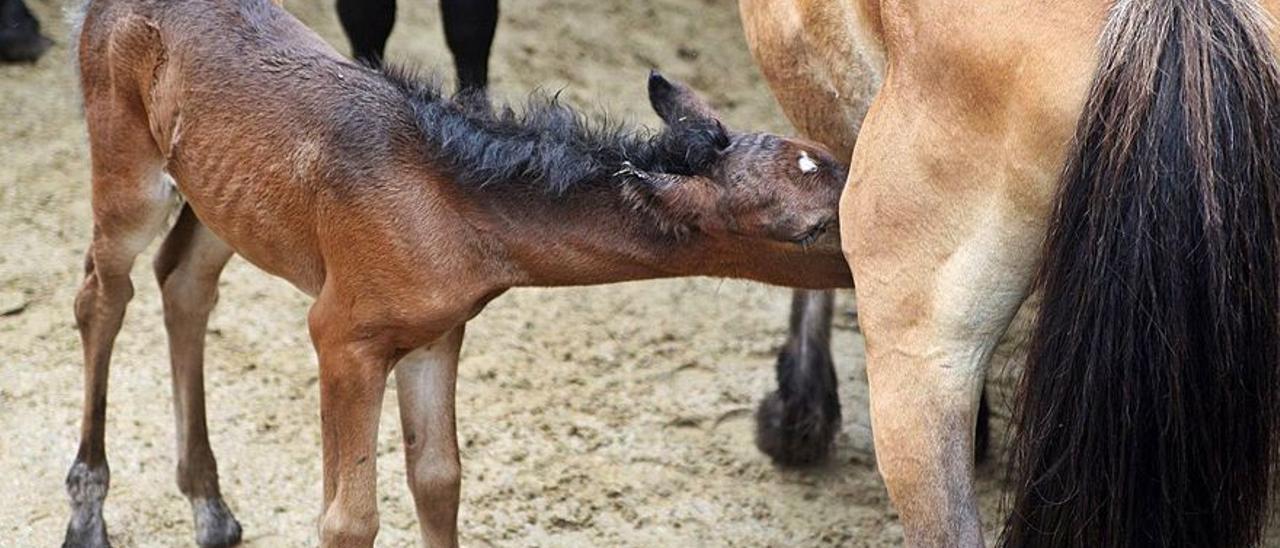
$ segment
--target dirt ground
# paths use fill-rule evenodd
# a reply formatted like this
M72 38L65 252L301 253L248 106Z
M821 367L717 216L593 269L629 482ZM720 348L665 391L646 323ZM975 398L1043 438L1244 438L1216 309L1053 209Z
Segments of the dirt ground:
M773 357L784 336L788 291L749 283L700 279L561 290L515 290L496 300L469 326L457 398L464 473L460 537L467 546L884 546L901 544L901 529L874 468L870 447L861 339L852 320L852 296L841 296L835 352L846 419L836 454L827 466L801 471L777 469L754 448L752 412L759 398L773 387ZM0 546L48 546L60 542L67 512L62 480L76 448L81 397L81 357L70 308L90 232L85 132L68 57L60 1L34 0L31 6L61 45L35 66L0 66L0 433ZM788 130L746 50L733 0L522 0L505 2L492 62L493 88L499 96L518 98L535 88L560 89L571 103L605 109L644 124L657 124L644 96L646 70L655 66L703 91L735 127ZM222 279L222 303L212 321L207 370L211 436L221 467L223 491L244 527L247 546L312 546L321 491L317 378L304 322L308 297L236 259ZM134 270L137 292L115 351L107 442L113 482L106 509L109 530L117 546L172 546L192 543L191 514L176 487L168 370L158 295L150 275L148 253ZM386 399L379 447L381 546L412 546L417 530L404 475L395 397ZM388 56L452 74L434 1L404 0ZM331 1L289 0L288 8L346 52ZM983 506L990 530L998 513L997 466L979 471ZM997 422L1005 415L1005 403L996 398Z

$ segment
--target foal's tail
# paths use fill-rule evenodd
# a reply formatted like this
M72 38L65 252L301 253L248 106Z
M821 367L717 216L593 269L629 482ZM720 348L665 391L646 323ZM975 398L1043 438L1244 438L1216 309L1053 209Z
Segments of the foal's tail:
M1102 39L1101 61L1059 190L1039 282L1044 300L1035 329L1020 398L1013 466L1018 484L1003 540L1004 546L1248 546L1258 543L1266 517L1277 425L1280 348L1280 274L1277 217L1280 198L1280 78L1263 14L1254 0L1131 0L1118 2Z

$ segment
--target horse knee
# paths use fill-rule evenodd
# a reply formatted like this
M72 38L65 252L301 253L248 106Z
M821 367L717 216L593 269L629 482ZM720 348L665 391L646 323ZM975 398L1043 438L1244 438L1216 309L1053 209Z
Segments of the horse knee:
M420 460L411 467L409 478L410 489L419 505L428 505L440 501L448 501L456 498L460 492L461 474L461 467L458 459L441 458L430 461Z
M361 547L372 546L377 535L379 527L379 518L377 510L355 514L343 511L340 507L334 506L322 516L320 527L321 546L326 547Z
M218 297L216 280L212 282L206 282L188 273L175 269L171 271L163 271L157 264L156 277L161 289L162 300L167 319L207 316L216 305Z

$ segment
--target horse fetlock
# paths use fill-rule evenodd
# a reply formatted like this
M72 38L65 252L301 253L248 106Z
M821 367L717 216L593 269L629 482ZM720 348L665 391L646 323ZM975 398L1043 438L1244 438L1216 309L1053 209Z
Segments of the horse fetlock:
M220 492L218 482L215 462L211 454L200 459L180 458L176 468L176 482L180 492L194 503L198 500L220 498Z
M109 470L105 462L94 468L79 460L71 467L65 482L72 509L63 544L64 548L74 548L88 547L97 548L110 546L102 513L102 508L109 486Z
M109 487L109 469L105 462L93 467L83 461L77 460L69 470L65 483L67 491L73 505L96 504L100 505L105 498Z
M803 466L820 462L831 453L841 422L838 398L830 397L825 401L807 401L787 398L779 391L774 391L762 399L756 413L756 444L758 449L767 455L777 464L785 466Z
M761 402L757 410L756 446L776 463L785 466L801 466L819 462L830 454L842 420L833 362L828 341L822 338L802 334L791 338L779 353L776 367L779 389L767 395Z
M241 541L242 530L240 525L221 497L210 497L208 498L192 498L191 502L196 534L196 541L199 546L208 548L234 546Z

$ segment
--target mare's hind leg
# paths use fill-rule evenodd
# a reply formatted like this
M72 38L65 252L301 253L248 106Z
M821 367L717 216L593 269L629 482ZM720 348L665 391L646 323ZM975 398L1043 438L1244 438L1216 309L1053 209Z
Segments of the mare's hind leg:
M208 320L217 300L217 282L223 268L233 254L232 249L208 230L187 205L155 257L154 270L162 292L166 330L169 341L178 451L177 484L192 506L197 542L200 546L229 546L240 542L241 527L224 502L220 493L216 463L208 438L205 411L203 369L205 337Z
M795 290L793 299L788 338L777 358L776 371L778 389L762 399L756 414L757 425L756 438L757 447L779 464L796 466L817 462L828 454L841 423L841 412L830 342L834 291Z
M980 546L984 543L974 485L975 428L987 366L994 349L1027 294L1043 234L1042 224L1055 171L1010 170L1014 152L1005 140L973 133L944 109L922 110L916 101L900 97L887 85L864 125L840 211L843 244L856 280L860 323L865 334L873 429L878 465L902 521L907 546Z
M109 473L104 444L108 371L114 342L122 322L127 304L133 294L130 271L136 257L163 228L176 201L173 189L161 172L159 157L144 122L117 118L107 127L96 126L93 112L87 112L90 120L93 183L93 240L87 255L84 281L75 302L75 315L83 346L85 391L81 435L78 452L66 479L66 487L71 500L71 513L64 546L108 546L102 508L109 484Z

